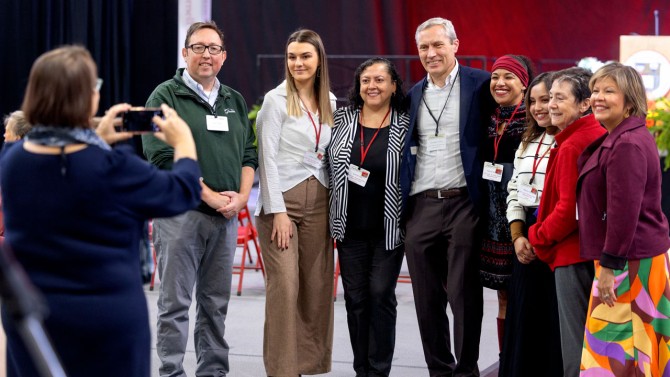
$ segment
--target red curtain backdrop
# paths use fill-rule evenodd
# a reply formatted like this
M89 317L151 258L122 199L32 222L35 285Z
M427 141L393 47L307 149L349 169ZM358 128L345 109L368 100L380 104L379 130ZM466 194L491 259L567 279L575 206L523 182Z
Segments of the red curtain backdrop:
M461 44L459 53L466 55L500 56L508 53L523 54L535 59L560 59L593 56L602 60L617 59L619 55L619 36L631 34L654 35L654 10L659 9L661 17L661 34L670 35L670 0L598 0L590 1L572 0L558 1L516 0L474 0L469 2L453 1L427 1L421 7L411 7L408 17L413 25L433 16L449 18L454 22Z
M312 28L322 36L328 55L416 55L414 35L417 26L428 18L439 16L453 20L460 43L458 55L486 56L491 63L493 58L509 53L528 55L544 70L558 69L572 64L583 57L592 56L604 61L619 58L619 36L631 34L654 35L654 10L659 9L661 17L660 35L670 35L670 1L666 0L569 0L559 1L517 0L427 0L412 2L404 0L300 0L286 1L264 0L213 1L212 18L221 25L226 35L229 58L221 72L221 79L242 92L251 104L266 92L274 87L283 76L281 59L262 59L257 67L257 54L283 54L288 34L300 27ZM362 61L361 57L345 60L331 60L332 82L339 97L350 86L354 68ZM405 81L411 83L420 79L423 73L418 62L413 62L410 75L405 75Z

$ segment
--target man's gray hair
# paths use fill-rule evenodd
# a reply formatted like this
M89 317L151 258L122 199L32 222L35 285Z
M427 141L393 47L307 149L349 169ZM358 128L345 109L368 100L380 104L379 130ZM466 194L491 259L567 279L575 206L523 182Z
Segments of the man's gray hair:
M418 26L415 35L415 39L418 46L419 40L419 33L433 26L439 25L443 27L445 31L445 33L452 43L457 39L457 37L452 21L439 17L435 17L427 20Z

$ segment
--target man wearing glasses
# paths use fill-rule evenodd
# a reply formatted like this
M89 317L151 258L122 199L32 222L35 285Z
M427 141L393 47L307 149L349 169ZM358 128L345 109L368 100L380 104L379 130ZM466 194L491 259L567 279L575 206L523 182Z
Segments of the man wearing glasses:
M253 144L255 137L247 117L247 106L239 93L220 83L216 77L226 58L223 34L214 22L197 22L189 27L182 53L187 68L178 69L174 78L159 85L149 97L146 107L157 107L164 102L175 109L190 127L196 144L198 160L202 173L202 202L198 208L176 217L155 219L153 236L158 259L158 271L161 282L158 303L157 352L161 361L160 376L185 376L182 364L188 337L188 315L194 284L197 309L194 336L196 354L198 362L196 375L225 376L229 371L228 353L230 348L224 338L225 327L224 323L230 298L233 260L237 237L237 213L246 206L257 164L257 153ZM174 149L147 133L143 138L144 152L149 161L162 169L170 169L174 158Z

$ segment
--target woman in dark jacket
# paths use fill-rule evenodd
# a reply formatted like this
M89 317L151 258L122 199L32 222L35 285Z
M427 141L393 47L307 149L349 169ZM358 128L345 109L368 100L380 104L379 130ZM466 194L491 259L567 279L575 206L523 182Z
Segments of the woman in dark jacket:
M89 52L82 47L66 46L48 52L39 57L32 67L22 108L28 121L33 127L23 140L5 146L0 163L2 200L6 223L6 242L26 271L30 281L44 294L49 312L45 326L68 376L148 377L150 373L150 334L148 311L139 268L139 242L145 219L172 216L196 207L200 199L199 169L196 159L195 145L189 128L173 109L162 105L166 119L152 118L162 131L155 135L175 148L173 170L160 170L144 161L128 146L112 149L109 144L132 135L114 131L114 116L130 109L130 105L120 104L109 109L95 131L91 128L92 118L97 111L101 81ZM3 325L7 333L8 376L38 376L34 361L30 357L16 327L3 306Z
M646 108L646 94L640 75L634 68L614 62L599 69L590 80L591 103L595 117L608 131L586 149L578 161L579 175L577 196L581 257L596 260L596 272L590 299L582 357L582 375L603 374L621 376L664 376L670 372L668 365L668 343L670 339L670 291L668 250L670 246L668 222L661 209L661 176L660 161L654 139L645 126Z
M374 58L366 61L357 68L350 96L350 106L335 111L333 135L328 151L332 192L330 199L330 230L337 243L350 335L354 356L353 366L357 376L389 376L395 343L396 307L395 289L403 257L403 235L400 228L401 200L399 181L399 163L409 120L403 106L402 82L393 64L388 59Z

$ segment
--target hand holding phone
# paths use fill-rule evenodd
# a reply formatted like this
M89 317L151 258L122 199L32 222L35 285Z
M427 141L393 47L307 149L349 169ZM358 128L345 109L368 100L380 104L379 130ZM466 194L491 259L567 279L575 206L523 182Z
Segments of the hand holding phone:
M164 118L162 110L159 108L132 108L124 113L122 121L121 130L136 134L147 133L160 132L160 128L154 123L152 119L155 115Z
M117 142L131 138L133 134L128 132L119 132L116 128L120 120L116 117L128 111L132 107L128 104L116 104L106 111L103 117L96 121L95 119L91 121L93 127L95 127L95 132L106 142L111 145Z

